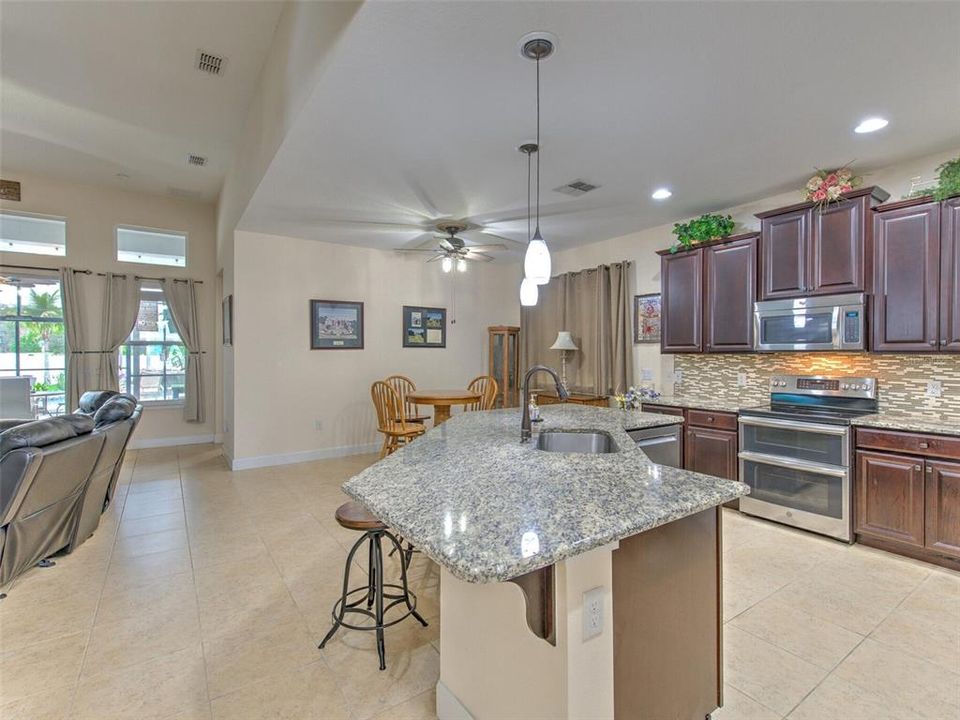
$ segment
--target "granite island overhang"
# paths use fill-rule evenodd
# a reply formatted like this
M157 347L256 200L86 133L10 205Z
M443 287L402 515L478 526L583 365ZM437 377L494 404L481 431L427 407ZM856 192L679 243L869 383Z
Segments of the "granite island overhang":
M627 430L683 423L679 417L583 406L546 406L538 431L598 431L611 437L614 452L591 454L542 451L535 441L519 443L520 412L516 409L462 413L347 481L342 488L441 566L441 677L438 686L438 713L441 719L515 717L630 717L640 710L662 712L674 701L662 686L652 706L640 679L662 685L668 675L704 665L696 680L705 688L677 687L678 696L696 694L695 710L702 718L720 704L719 672L720 505L749 492L744 484L652 463L627 434ZM602 598L601 633L581 639L586 591ZM658 663L644 661L651 639L639 631L647 625L654 636L678 627L689 639L663 637ZM690 632L702 625L699 654L714 655L708 663L689 656L699 640ZM636 603L649 595L656 603L645 610ZM681 616L696 615L689 624Z

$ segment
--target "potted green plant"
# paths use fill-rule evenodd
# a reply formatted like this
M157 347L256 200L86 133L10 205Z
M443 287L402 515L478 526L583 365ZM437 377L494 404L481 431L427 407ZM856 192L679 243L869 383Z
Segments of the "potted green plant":
M943 200L956 195L960 195L960 157L959 157L941 164L937 169L938 177L937 185L934 189L933 194L934 199L938 201Z
M732 233L735 223L730 215L705 214L700 217L685 223L675 223L672 233L677 236L677 243L671 248L671 252L689 249L700 243L727 237Z

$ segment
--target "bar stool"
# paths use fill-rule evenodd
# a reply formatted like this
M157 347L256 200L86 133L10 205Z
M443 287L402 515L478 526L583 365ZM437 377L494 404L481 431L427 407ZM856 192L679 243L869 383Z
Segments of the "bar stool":
M387 526L357 502L347 502L336 509L335 517L338 523L346 529L362 531L363 535L351 548L345 564L342 594L332 609L333 626L319 645L319 650L323 648L341 626L355 630L376 631L380 671L386 668L385 658L384 629L398 623L412 615L425 627L429 624L416 610L417 597L408 589L406 572L408 563L404 555L404 550L395 536L387 530ZM383 556L381 542L385 536L400 555L401 584L383 583ZM349 589L349 575L354 556L364 543L368 541L368 580L365 586ZM374 620L374 625L354 625L344 620L347 613L358 613ZM399 603L405 603L407 611L399 617L389 622L384 622L384 614ZM384 589L392 589L400 592L388 594ZM384 600L391 601L385 607ZM350 600L358 595L358 599Z

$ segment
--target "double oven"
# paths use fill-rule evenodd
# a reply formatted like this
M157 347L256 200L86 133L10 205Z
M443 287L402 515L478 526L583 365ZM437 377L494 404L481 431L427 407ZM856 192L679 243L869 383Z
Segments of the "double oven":
M741 409L739 420L739 460L740 480L750 486L752 492L740 500L740 510L746 513L816 532L852 543L852 418L876 411L876 380L869 378L831 378L816 376L776 376L771 379L771 400L768 405Z

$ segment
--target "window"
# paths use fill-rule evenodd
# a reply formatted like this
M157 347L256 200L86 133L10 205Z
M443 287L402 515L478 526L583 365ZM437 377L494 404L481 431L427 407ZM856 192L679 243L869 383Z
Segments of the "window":
M61 414L68 411L65 407L65 337L59 281L52 278L7 277L0 278L0 376L28 376L32 378L31 400L34 413L39 417Z
M185 374L187 354L161 290L159 287L142 287L137 321L126 343L119 348L119 377L121 390L137 397L143 402L182 402L185 394Z
M181 233L124 226L118 226L116 230L117 240L117 261L184 267L186 263L186 233Z
M0 212L0 251L62 256L66 256L66 221L62 218L49 217L5 212Z

